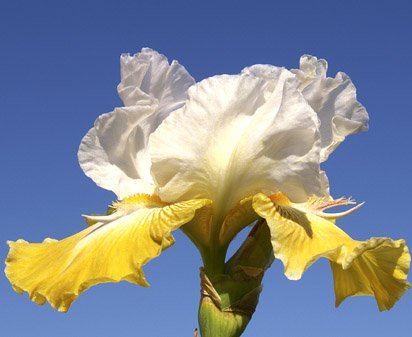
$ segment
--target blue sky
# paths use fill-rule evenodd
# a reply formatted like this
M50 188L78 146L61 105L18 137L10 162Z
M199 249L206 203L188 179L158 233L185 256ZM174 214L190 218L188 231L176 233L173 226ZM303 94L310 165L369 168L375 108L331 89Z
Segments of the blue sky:
M410 99L412 70L411 62L412 5L406 1L228 1L222 2L176 1L2 1L0 16L1 45L0 62L0 152L2 156L0 171L1 194L0 255L3 261L7 253L6 240L25 239L32 242L42 241L45 237L62 238L85 228L80 214L102 212L115 197L112 193L99 188L81 172L77 160L77 150L81 139L99 114L110 111L121 104L116 92L119 75L119 57L122 52L134 53L147 46L181 62L197 80L216 74L238 72L244 67L258 62L296 68L301 54L308 53L328 59L330 76L341 70L351 77L358 90L358 97L370 113L370 131L348 138L323 166L328 173L333 197L350 196L367 204L338 224L355 238L364 239L373 236L404 238L412 245L412 222L407 212L411 209L412 120ZM12 337L41 336L92 336L107 337L128 335L150 337L190 336L197 325L197 309L199 293L198 268L201 262L197 251L181 233L176 232L177 244L144 268L152 288L146 289L126 283L100 285L89 290L78 299L67 314L58 313L49 306L37 306L23 296L13 292L5 277L1 275L0 335ZM350 298L335 310L332 278L328 263L323 260L312 266L299 282L289 281L283 276L281 264L277 261L264 278L264 289L259 306L244 336L314 336L409 335L412 306L412 292L407 293L390 312L379 313L373 298Z

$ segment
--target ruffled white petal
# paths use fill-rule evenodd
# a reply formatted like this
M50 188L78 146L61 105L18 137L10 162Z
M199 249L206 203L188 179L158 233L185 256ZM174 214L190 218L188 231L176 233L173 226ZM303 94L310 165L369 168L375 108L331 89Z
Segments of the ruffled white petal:
M369 129L368 128L368 114L365 108L356 100L356 89L349 77L340 71L334 78L326 77L327 65L327 61L308 55L303 55L300 60L300 70L292 70L301 82L299 89L312 108L316 111L321 122L320 128L322 145L321 156L321 161L325 161L334 150L348 135Z
M329 180L327 176L325 171L321 170L320 173L320 178L322 195L325 197L327 197L331 198L330 193L330 189Z
M183 105L187 95L187 89L194 83L193 79L181 65L174 61L169 65L166 57L148 48L144 48L141 52L133 56L127 55L121 55L121 76L122 80L118 87L119 94L127 107L115 109L113 112L101 115L96 121L94 126L82 140L78 154L80 164L86 175L93 179L97 185L112 191L121 199L131 194L140 193L152 194L156 191L150 172L151 162L148 150L148 140L150 136L169 113Z
M161 199L166 201L205 197L213 200L215 205L221 206L224 213L244 197L251 195L260 191L275 191L280 190L294 200L305 200L310 194L320 194L318 121L316 115L297 90L295 81L287 81L290 76L286 70L281 70L276 85L271 82L250 76L240 75L231 76L226 75L209 78L190 88L188 100L183 108L172 113L150 137L150 149L152 161L152 174L160 190Z
M296 76L291 72L282 67L278 67L270 65L261 64L257 64L249 67L244 68L241 73L244 75L252 76L254 77L261 78L273 82L273 86L279 81L283 81L288 78L293 78Z
M367 130L368 126L368 115L365 109L356 99L356 89L348 76L340 71L335 78L326 77L327 68L327 64L326 60L317 58L309 55L303 55L300 60L300 69L294 69L289 72L290 75L294 74L300 83L298 88L302 93L304 97L317 114L320 120L321 146L321 161L325 161L329 155L348 135L362 131ZM283 68L267 65L257 64L242 70L243 74L277 82L281 73L285 71Z
M140 193L152 194L155 189L150 174L150 160L146 154L147 141L150 125L146 125L150 122L155 107L149 106L132 106L134 107L117 108L113 112L101 115L95 122L95 126L84 137L80 145L78 155L80 165L83 170L98 186L112 191L121 199L131 194Z
M118 92L126 107L127 106L155 101L159 104L157 113L161 120L170 112L182 106L186 98L188 88L195 83L194 79L189 74L184 67L174 60L170 64L165 56L149 48L143 48L140 53L134 55L124 54L121 57L121 82L118 86Z

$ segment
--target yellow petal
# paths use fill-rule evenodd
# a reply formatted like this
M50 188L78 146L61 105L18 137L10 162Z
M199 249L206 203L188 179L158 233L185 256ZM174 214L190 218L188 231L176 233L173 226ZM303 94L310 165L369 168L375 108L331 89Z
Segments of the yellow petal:
M331 267L333 272L336 301L336 306L339 306L342 301L350 296L357 296L366 295L375 296L378 306L380 310L389 310L395 303L410 287L410 283L406 282L408 272L411 258L404 240L399 240L395 241L385 238L373 238L363 243L359 242L357 247L339 264L331 262Z
M96 284L106 282L116 282L124 280L147 287L148 285L142 270L142 266L173 244L174 240L170 232L176 229L193 218L197 209L206 205L210 202L204 199L192 200L169 205L162 203L157 197L141 195L135 198L134 203L125 201L116 205L120 216L107 222L101 221L74 235L59 241L47 239L42 243L28 243L22 240L14 242L8 242L10 249L6 262L6 275L17 292L27 291L31 299L39 304L43 304L47 300L52 306L60 311L67 311L72 303L83 291Z
M253 206L256 212L267 221L271 234L271 239L275 257L283 261L286 277L295 280L300 279L304 271L320 257L327 257L332 263L332 267L335 279L335 288L337 305L345 298L352 295L374 295L381 310L390 308L410 286L405 280L409 269L410 255L403 240L396 241L386 238L373 238L365 242L355 241L330 221L318 215L303 211L305 206L299 207L292 203L283 195L279 194L269 197L259 194L254 197Z
M275 257L283 262L285 269L285 275L290 279L295 280L300 279L304 271L321 256L340 247L342 244L351 240L349 236L329 221L310 213L305 213L299 209L295 209L285 196L277 196L275 204L269 197L259 194L254 197L254 201L253 205L256 212L267 221L271 234L271 239L274 250Z

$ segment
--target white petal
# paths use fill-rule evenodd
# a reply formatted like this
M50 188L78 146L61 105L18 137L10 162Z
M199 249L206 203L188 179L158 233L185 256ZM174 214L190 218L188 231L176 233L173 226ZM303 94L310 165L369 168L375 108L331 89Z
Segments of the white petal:
M303 55L300 61L300 70L292 70L301 82L299 88L305 98L314 110L316 111L321 122L320 133L321 131L321 161L325 161L329 155L348 135L369 129L368 128L368 115L366 110L356 99L356 89L348 76L340 71L335 78L326 77L327 65L327 61L308 55Z
M169 65L167 58L153 50L148 48L143 48L141 52L134 55L124 54L121 57L121 82L118 86L118 92L123 101L126 106L140 104L143 102L158 102L159 105L157 113L162 119L170 112L182 106L186 98L187 89L196 82L185 69L175 60Z
M125 108L117 108L113 112L101 115L96 121L94 126L83 139L80 145L78 155L80 165L84 172L99 186L112 191L121 199L131 194L140 193L152 194L154 190L153 182L150 173L150 159L147 154L147 141L151 127L150 123L153 119L153 112L156 107L146 106L134 106Z
M330 189L329 180L327 176L325 171L321 170L320 173L320 177L322 196L324 197L331 198L330 193Z
M274 83L275 86L278 81L283 81L288 78L292 78L296 76L282 67L278 67L270 65L261 64L257 64L249 67L244 68L241 73L247 75L275 82Z
M117 108L113 112L101 115L96 121L94 126L83 139L80 146L78 155L80 164L86 175L93 179L98 186L114 191L119 199L131 194L140 193L152 194L155 190L150 172L151 163L148 151L148 140L150 135L170 112L180 107L184 104L187 94L187 89L195 82L182 65L174 61L169 65L166 57L148 48L144 48L141 52L133 56L127 54L121 55L121 82L118 87L118 91L126 106L125 108Z
M188 100L183 108L170 114L153 134L150 139L150 149L152 161L152 174L160 189L161 198L166 201L205 197L213 200L215 205L223 205L228 209L244 197L262 191L272 192L279 190L286 194L294 200L305 200L308 195L321 193L319 174L319 146L318 121L316 115L297 90L294 82L284 80L290 76L281 72L276 86L271 82L250 76L239 75L233 76L226 75L209 78L190 88Z
M300 59L300 69L305 75L305 77L313 78L316 77L326 77L327 67L328 69L328 64L326 60L322 59L318 59L315 57L310 55L304 54Z

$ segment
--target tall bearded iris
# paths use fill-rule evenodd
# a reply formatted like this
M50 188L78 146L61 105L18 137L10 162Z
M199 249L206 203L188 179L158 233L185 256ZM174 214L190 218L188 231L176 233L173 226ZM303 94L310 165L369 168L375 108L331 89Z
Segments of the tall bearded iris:
M410 286L406 279L411 258L404 240L394 241L388 238L372 238L366 241L355 241L335 225L335 220L356 210L360 205L341 213L329 213L324 210L336 206L354 204L351 200L333 198L329 195L328 180L320 165L348 135L367 129L368 117L366 110L356 99L355 87L345 73L338 73L335 78L326 77L327 62L305 54L301 59L300 69L289 70L268 65L256 65L246 68L238 75L215 76L196 83L184 68L174 60L170 65L165 57L150 49L144 49L138 54L121 56L121 82L117 88L125 106L100 116L82 141L79 150L79 162L84 172L100 186L113 191L118 198L104 215L85 216L89 228L60 241L47 239L42 243L31 244L21 240L9 242L10 250L6 263L6 274L17 293L27 291L31 299L40 305L47 302L60 311L67 311L79 294L97 283L127 281L148 287L142 267L174 243L173 230L182 229L199 249L204 263L201 273L202 294L199 317L202 336L239 336L252 316L258 301L263 274L275 258L283 262L285 275L290 279L299 279L305 270L321 256L329 259L334 278L337 306L348 296L374 295L380 310L390 309ZM227 260L226 254L229 244L242 229L250 225L254 226L249 236L233 256Z

